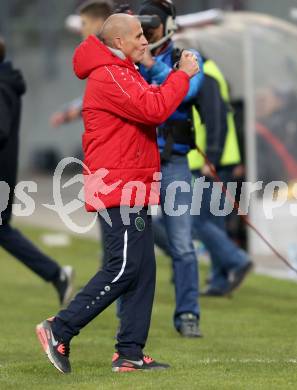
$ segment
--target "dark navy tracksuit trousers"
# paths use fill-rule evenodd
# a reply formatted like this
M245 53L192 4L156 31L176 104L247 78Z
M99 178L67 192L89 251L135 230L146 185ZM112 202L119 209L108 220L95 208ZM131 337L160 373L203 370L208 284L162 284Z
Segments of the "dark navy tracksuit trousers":
M125 225L121 218L120 207L107 209L112 222L112 227L103 220L101 224L103 229L103 234L108 255L108 260L103 267L72 300L67 309L60 311L53 321L53 331L55 335L67 342L92 320L113 302L121 296L121 319L120 330L117 336L116 350L122 355L136 360L143 356L143 350L148 336L155 288L156 269L152 228L151 217L147 213L147 209L143 209L138 213L130 214L130 224Z

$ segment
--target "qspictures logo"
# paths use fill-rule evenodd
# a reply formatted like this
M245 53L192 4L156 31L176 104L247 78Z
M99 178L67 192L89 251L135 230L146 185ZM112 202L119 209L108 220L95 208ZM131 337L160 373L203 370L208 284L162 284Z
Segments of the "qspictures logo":
M79 225L72 217L73 213L85 207L99 212L102 218L111 226L111 222L106 201L110 196L117 194L123 222L126 226L130 224L130 215L137 213L143 208L146 203L156 204L161 191L163 201L162 210L167 216L178 217L186 213L193 215L200 215L204 190L211 188L211 193L209 205L211 213L215 216L226 216L234 210L234 204L225 198L222 183L210 183L204 176L196 178L193 183L173 180L164 188L162 184L162 172L155 172L148 195L146 185L140 181L124 182L121 177L114 181L110 181L110 171L103 167L94 173L79 159L72 157L68 157L61 160L57 166L53 176L52 187L52 194L53 204L43 204L38 207L45 207L58 215L64 225L70 230L79 234L87 233L96 223L97 217L97 212L92 214L91 222L84 226ZM262 180L255 183L244 182L241 187L241 193L239 199L239 209L241 214L247 215L252 197L261 191L259 199L263 199L263 211L266 219L273 219L276 209L284 205L288 199L289 189L287 183L280 181L273 181L264 186ZM29 217L34 213L36 206L34 199L30 194L38 192L38 184L33 181L22 181L17 184L14 189L10 189L6 182L0 180L0 224L2 224L2 213L7 209L12 190L16 199L20 202L13 205L13 214L22 217ZM296 198L296 203L290 202L290 212L292 216L297 216L297 183L290 190L291 197ZM69 164L78 164L83 173L77 174L70 178L64 173ZM230 198L235 198L237 191L237 182L225 183ZM71 193L71 200L65 203L63 199L63 191L72 187L76 188ZM144 228L139 221L136 228L140 230ZM149 211L152 215L156 214L156 208ZM136 204L137 206L129 207L128 204ZM187 201L179 201L179 199L187 199ZM186 195L181 197L180 193Z

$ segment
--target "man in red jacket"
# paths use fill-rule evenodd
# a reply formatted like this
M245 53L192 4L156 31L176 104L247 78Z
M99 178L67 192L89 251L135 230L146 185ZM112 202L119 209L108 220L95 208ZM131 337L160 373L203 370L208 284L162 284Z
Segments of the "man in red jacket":
M104 220L103 226L108 254L108 262L88 283L67 307L51 319L46 320L37 326L37 334L42 345L50 360L58 370L64 373L70 372L69 351L70 340L86 325L121 295L121 324L117 339L116 352L113 357L112 368L115 372L169 368L168 364L161 364L142 354L148 336L155 286L155 259L151 223L151 217L148 213L148 206L159 202L157 179L160 171L160 166L155 127L174 112L186 95L189 87L189 79L200 70L195 57L191 52L184 52L180 62L179 70L172 72L162 86L151 86L142 78L134 64L141 61L147 48L147 43L138 19L127 14L116 14L107 19L100 36L105 45L96 36L91 36L76 49L74 56L74 71L79 78L87 80L83 106L83 116L85 127L83 138L83 145L85 156L85 194L87 211L99 211L99 217Z

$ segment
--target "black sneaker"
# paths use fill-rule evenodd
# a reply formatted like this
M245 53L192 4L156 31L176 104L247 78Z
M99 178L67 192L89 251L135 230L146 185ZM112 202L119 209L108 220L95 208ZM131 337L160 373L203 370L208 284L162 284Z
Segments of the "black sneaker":
M231 292L240 286L249 273L252 269L253 268L253 264L251 261L247 261L243 266L238 269L229 272L228 276L229 286L226 292L226 294L227 294Z
M199 322L196 316L191 313L184 313L179 317L180 319L180 324L178 329L177 329L180 334L184 337L190 337L188 338L198 337L202 337L202 335L199 328Z
M65 343L61 340L57 339L53 334L51 324L53 318L46 320L36 326L36 333L42 347L50 361L60 372L65 373L71 373L71 368L69 357L70 349L69 344Z
M115 372L129 372L143 370L162 370L170 368L171 367L167 364L161 363L156 362L155 360L148 356L143 356L143 358L138 360L130 360L124 357L121 357L117 352L113 354L112 363L112 371Z
M221 290L211 286L207 286L204 290L201 290L199 294L202 297L222 297L226 296L226 294L224 290Z
M73 285L74 275L74 271L73 267L69 266L62 266L61 269L59 276L52 282L54 286L58 293L59 299L61 306L64 306L68 304L72 297L73 291L74 290Z

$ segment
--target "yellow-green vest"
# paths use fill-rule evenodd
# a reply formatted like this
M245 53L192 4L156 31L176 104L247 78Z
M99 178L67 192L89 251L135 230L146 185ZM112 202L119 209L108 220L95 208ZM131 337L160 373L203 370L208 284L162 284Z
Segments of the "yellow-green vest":
M236 164L240 163L241 160L233 113L228 109L227 118L227 133L224 147L220 163L221 166ZM228 87L223 75L215 63L211 60L206 60L203 66L204 72L207 75L213 78L218 82L222 99L228 106L230 102ZM192 107L193 114L193 120L195 131L195 140L200 149L205 152L207 138L206 140L207 134L205 126L201 121L200 115L195 106ZM203 157L197 150L193 149L188 154L189 165L191 170L201 169L205 162Z

